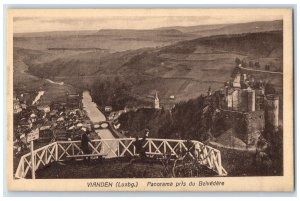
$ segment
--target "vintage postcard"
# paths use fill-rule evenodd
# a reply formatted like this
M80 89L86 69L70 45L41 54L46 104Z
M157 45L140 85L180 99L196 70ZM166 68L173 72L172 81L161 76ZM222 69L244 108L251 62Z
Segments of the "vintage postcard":
M278 191L294 191L293 68L293 10L288 8L232 9L157 9L9 9L7 19L7 116L8 120L7 147L7 182L9 191Z

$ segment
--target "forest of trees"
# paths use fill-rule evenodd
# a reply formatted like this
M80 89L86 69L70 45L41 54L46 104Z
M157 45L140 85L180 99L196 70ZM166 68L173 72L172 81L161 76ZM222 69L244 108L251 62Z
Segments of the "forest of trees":
M178 139L188 139L199 140L204 142L207 140L216 136L220 133L220 129L224 129L224 126L221 117L217 115L216 108L214 105L214 100L207 100L204 96L199 96L198 98L176 104L172 110L167 110L163 109L159 110L151 109L140 109L135 112L134 111L124 114L118 119L121 124L121 129L129 132L131 136L141 134L144 128L150 129L150 137Z
M253 60L247 61L245 58L241 60L242 59L238 58L239 57L235 58L235 62L236 66L239 66L241 64L243 67L248 68L260 69L264 70L269 71L281 72L283 70L278 66L276 66L274 62L269 62L263 65L258 61L251 61Z
M123 110L126 106L128 107L132 107L137 106L144 103L130 95L130 89L131 83L119 77L116 77L112 79L102 79L96 80L93 84L90 89L93 100L99 107L112 106L113 110L117 111L118 110Z
M127 137L134 137L136 136L143 137L145 128L150 130L149 138L177 139L190 140L197 140L206 143L210 140L213 140L228 130L230 125L226 124L224 119L226 115L222 115L218 109L217 104L217 96L212 95L208 97L199 96L198 98L176 104L172 110L166 110L164 109L158 110L151 108L145 108L123 114L119 119L121 126L121 130L128 131ZM261 136L258 143L260 143L262 147L267 147L262 149L258 147L256 153L248 154L252 157L247 158L250 162L246 169L249 168L248 175L282 175L283 171L283 166L282 161L283 157L282 134L282 130L280 127L277 131L269 125L267 125ZM266 88L268 92L266 93L271 93L274 88L271 84L267 84ZM229 150L223 150L225 154Z

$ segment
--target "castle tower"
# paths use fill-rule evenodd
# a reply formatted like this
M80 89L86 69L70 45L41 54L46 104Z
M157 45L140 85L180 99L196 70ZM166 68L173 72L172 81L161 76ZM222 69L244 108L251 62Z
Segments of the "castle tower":
M267 108L266 106L267 112L267 122L271 125L276 129L278 128L279 122L279 99L278 95L272 94L266 96L267 100Z
M237 88L241 88L241 76L240 72L237 72L234 78L232 83L233 85L233 87Z
M247 103L248 105L248 109L249 113L251 110L251 112L255 111L255 104L256 106L255 97L255 90L247 90L248 99Z
M160 109L159 100L157 92L155 93L154 106L155 109Z
M246 82L247 78L247 74L244 73L243 76L243 82Z
M240 106L240 100L239 102L240 97L239 97L240 95L239 90L234 90L232 93L232 110L237 111L239 110Z

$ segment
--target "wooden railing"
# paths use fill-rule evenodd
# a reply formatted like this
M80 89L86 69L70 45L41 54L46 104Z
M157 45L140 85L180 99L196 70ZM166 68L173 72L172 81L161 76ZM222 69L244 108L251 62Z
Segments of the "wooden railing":
M222 167L221 155L220 151L204 144L198 141L174 140L172 139L159 139L147 138L144 144L144 149L146 150L146 154L153 155L158 155L162 156L167 155L171 155L176 158L189 157L196 160L199 164L204 165L216 172L220 176L226 176L227 174L226 170ZM80 141L57 141L41 148L34 150L34 162L36 170L53 162L54 161L62 161L66 160L67 156L81 155L83 154L80 147ZM110 158L130 156L137 156L136 149L134 145L135 138L121 138L117 139L106 139L94 140L89 144L91 152L91 154L100 155L98 154L104 155L104 158ZM15 178L26 178L31 171L32 166L31 155L30 153L22 156L20 160L19 164L15 173Z

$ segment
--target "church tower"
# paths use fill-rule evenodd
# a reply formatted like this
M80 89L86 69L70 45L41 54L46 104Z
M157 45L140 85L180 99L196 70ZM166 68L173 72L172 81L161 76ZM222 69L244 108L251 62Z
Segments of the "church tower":
M155 93L154 106L155 109L160 109L159 100L157 92Z
M210 85L207 92L207 96L211 96L212 94L211 87Z

